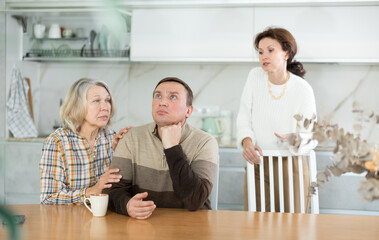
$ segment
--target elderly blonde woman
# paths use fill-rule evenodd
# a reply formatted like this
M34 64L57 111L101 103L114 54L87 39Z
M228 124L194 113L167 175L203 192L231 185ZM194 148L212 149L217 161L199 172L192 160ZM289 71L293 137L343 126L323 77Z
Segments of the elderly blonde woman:
M41 190L40 199L42 204L83 204L84 198L94 194L100 194L104 188L110 188L112 184L120 181L121 175L116 174L120 169L108 169L111 162L112 153L123 133L127 132L129 127L123 129L117 134L107 128L114 113L114 108L113 101L108 87L104 82L90 79L83 78L75 82L71 87L60 110L60 115L63 127L58 129L54 132L45 140L42 151L42 157L39 164L41 173Z

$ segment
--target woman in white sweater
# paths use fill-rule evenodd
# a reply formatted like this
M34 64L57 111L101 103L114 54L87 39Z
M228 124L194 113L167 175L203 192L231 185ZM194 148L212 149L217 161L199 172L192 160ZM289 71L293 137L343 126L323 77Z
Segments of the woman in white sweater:
M237 142L239 147L243 149L243 155L246 160L253 164L259 164L260 160L259 155L263 155L261 149L278 149L289 148L289 144L279 144L280 142L285 141L296 132L296 121L293 115L300 114L307 118L311 118L316 112L315 100L312 88L302 77L306 74L301 62L293 61L297 51L296 41L290 32L282 28L269 28L255 37L255 47L259 54L260 67L252 69L249 74L241 98L240 107L237 119ZM266 209L270 210L269 195L269 184L266 180L265 186L266 198ZM303 153L314 147L318 142L314 142L298 149ZM303 162L304 170L304 179L309 179L308 167L304 158ZM306 200L305 206L309 205L308 191L309 181L305 183ZM298 174L298 166L297 161L293 161L294 177ZM295 212L300 211L300 201L295 202ZM278 175L277 166L277 161L274 160L274 175ZM246 180L245 182L245 210L247 208ZM258 194L257 199L257 209L260 210L260 196ZM289 212L289 202L285 200L285 211ZM259 193L259 179L256 179L256 188ZM284 189L288 198L288 186L284 186ZM278 210L279 201L275 202L275 209ZM295 200L297 197L300 191L295 191ZM284 168L287 164L286 158L283 163ZM285 170L284 176L289 176L285 167ZM268 169L265 168L265 175L268 175ZM255 167L256 174L260 168Z

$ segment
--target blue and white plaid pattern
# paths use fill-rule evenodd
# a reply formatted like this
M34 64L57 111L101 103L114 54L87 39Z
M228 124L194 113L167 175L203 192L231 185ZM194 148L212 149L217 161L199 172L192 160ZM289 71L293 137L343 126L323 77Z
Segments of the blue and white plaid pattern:
M96 138L93 153L86 139L78 135L67 129L59 128L45 140L42 151L42 157L39 164L41 173L41 190L40 199L42 204L82 204L85 196L85 189L96 184L99 179L111 162L112 150L113 132L101 130Z
M20 71L18 68L14 67L12 71L11 82L9 96L7 101L8 121L8 127L14 137L37 137L38 133L31 116L30 111L27 94L29 88Z

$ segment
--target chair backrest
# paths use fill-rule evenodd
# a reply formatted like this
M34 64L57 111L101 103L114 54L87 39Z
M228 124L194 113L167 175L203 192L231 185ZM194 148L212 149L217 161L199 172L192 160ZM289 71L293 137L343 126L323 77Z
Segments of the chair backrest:
M273 164L273 157L277 157L278 161L279 196L280 212L284 212L284 202L283 179L283 157L288 157L288 170L289 192L290 213L294 213L294 185L292 159L293 155L287 150L264 150L261 159L261 163L259 166L259 179L264 179L264 165L263 156L268 157L270 192L270 206L271 212L275 212L275 204ZM247 176L248 198L248 207L249 211L256 211L256 202L255 179L254 165L247 163ZM299 168L300 198L300 205L301 213L305 213L304 192L303 165L303 158L299 156L297 159ZM309 170L310 182L316 181L316 176L317 172L315 152L312 150L308 155L304 155L307 159ZM311 213L319 214L318 190L315 194L311 196ZM261 212L265 212L265 188L264 186L265 182L264 180L260 182Z
M212 191L209 197L209 198L211 205L212 210L217 210L218 208L218 192L219 174L219 164L217 164L217 169L215 179L213 185Z

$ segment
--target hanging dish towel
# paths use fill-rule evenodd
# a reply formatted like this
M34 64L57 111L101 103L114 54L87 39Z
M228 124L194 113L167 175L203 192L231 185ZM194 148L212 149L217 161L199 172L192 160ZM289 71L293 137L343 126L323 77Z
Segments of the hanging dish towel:
M14 67L12 71L11 82L9 96L7 101L8 121L8 127L13 136L17 138L33 137L37 137L38 133L31 116L27 95L29 87L27 83L24 79L20 71L17 67Z

